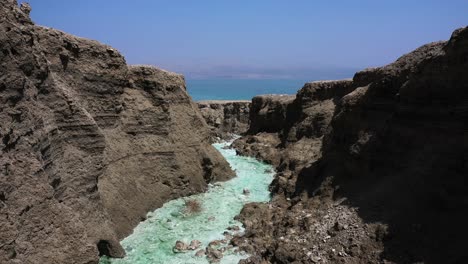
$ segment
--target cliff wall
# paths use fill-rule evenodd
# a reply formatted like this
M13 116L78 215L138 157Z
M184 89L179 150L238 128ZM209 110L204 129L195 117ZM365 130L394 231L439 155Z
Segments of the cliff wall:
M211 129L213 136L223 139L228 139L235 135L240 135L245 133L249 126L249 116L251 101L243 100L234 101L228 100L208 100L206 101L199 101L197 104L205 120Z
M468 174L468 74L468 28L461 28L453 33L449 41L431 43L423 46L384 67L369 69L356 73L352 80L307 83L298 93L295 100L279 108L280 122L288 124L281 128L271 129L254 122L261 117L251 118L251 127L256 127L253 133L238 140L235 144L239 152L260 157L276 165L278 173L272 187L274 196L270 205L252 204L245 207L239 218L245 223L250 244L245 247L258 255L250 260L258 263L263 259L276 263L464 263L467 257L463 249L468 232L462 226L468 219L464 213L468 208L468 186L465 179Z
M197 107L187 94L183 76L147 66L127 66L122 55L113 48L94 41L73 36L53 29L37 26L29 18L30 7L24 3L20 8L13 0L0 0L0 120L0 263L97 263L99 255L123 256L124 252L119 243L146 214L170 199L203 191L209 182L229 179L233 174L224 158L209 144L210 132Z

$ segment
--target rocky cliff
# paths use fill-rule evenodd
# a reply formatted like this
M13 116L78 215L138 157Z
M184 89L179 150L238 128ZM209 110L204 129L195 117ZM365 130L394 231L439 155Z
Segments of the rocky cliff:
M251 204L245 207L239 218L245 223L248 242L243 247L257 254L249 262L259 263L263 259L275 263L465 263L468 257L464 248L468 232L463 226L468 220L468 185L466 181L468 169L468 27L454 31L449 41L426 44L389 65L357 72L352 80L307 83L298 93L295 100L282 103L280 99L274 98L278 103L263 104L269 109L252 112L251 127L255 128L252 133L238 140L235 144L239 152L260 157L276 165L278 173L272 187L274 194L271 204ZM275 112L283 126L273 128L254 120L265 120L267 112ZM254 99L251 109L258 109Z
M249 116L251 101L243 100L210 100L206 101L201 101L197 102L199 108L205 120L211 129L213 137L225 139L232 138L233 134L237 135L244 134L249 127Z
M209 181L229 179L233 174L223 157L208 143L210 132L196 105L187 94L183 76L147 66L127 66L122 55L115 49L97 42L77 37L52 29L34 25L29 18L30 7L25 3L19 8L15 0L0 0L0 117L2 121L0 127L0 263L97 263L99 255L123 256L124 252L119 243L148 212L160 206L169 199L203 191Z

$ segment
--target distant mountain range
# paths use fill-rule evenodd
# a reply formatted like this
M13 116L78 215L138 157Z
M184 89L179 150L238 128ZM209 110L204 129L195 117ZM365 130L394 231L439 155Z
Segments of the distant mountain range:
M247 66L231 66L221 65L223 66L203 67L165 67L177 72L183 73L187 79L269 79L300 79L313 80L336 79L351 78L353 75L359 68L319 67L310 68L302 67L294 67L286 68L276 67L266 68Z

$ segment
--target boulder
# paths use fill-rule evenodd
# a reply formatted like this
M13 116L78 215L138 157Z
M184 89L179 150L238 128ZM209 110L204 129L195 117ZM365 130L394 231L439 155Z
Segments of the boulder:
M190 243L190 245L188 247L189 250L194 250L198 249L201 245L201 242L198 240L192 240Z
M189 248L190 250L189 245L188 246L185 242L177 240L173 248L173 252L176 253L181 253L186 252Z

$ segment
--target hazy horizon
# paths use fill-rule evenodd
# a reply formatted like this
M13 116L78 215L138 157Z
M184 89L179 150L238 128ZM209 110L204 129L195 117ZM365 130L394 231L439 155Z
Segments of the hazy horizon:
M78 36L94 39L112 46L121 51L129 64L150 64L172 71L182 73L189 79L229 78L240 79L331 79L351 77L355 71L365 68L384 65L428 42L448 39L452 31L467 24L468 5L463 1L426 1L422 4L399 0L388 2L375 1L343 2L338 5L323 1L238 1L234 2L208 1L157 1L143 0L136 2L103 0L95 1L30 0L33 21L38 24L59 29Z

